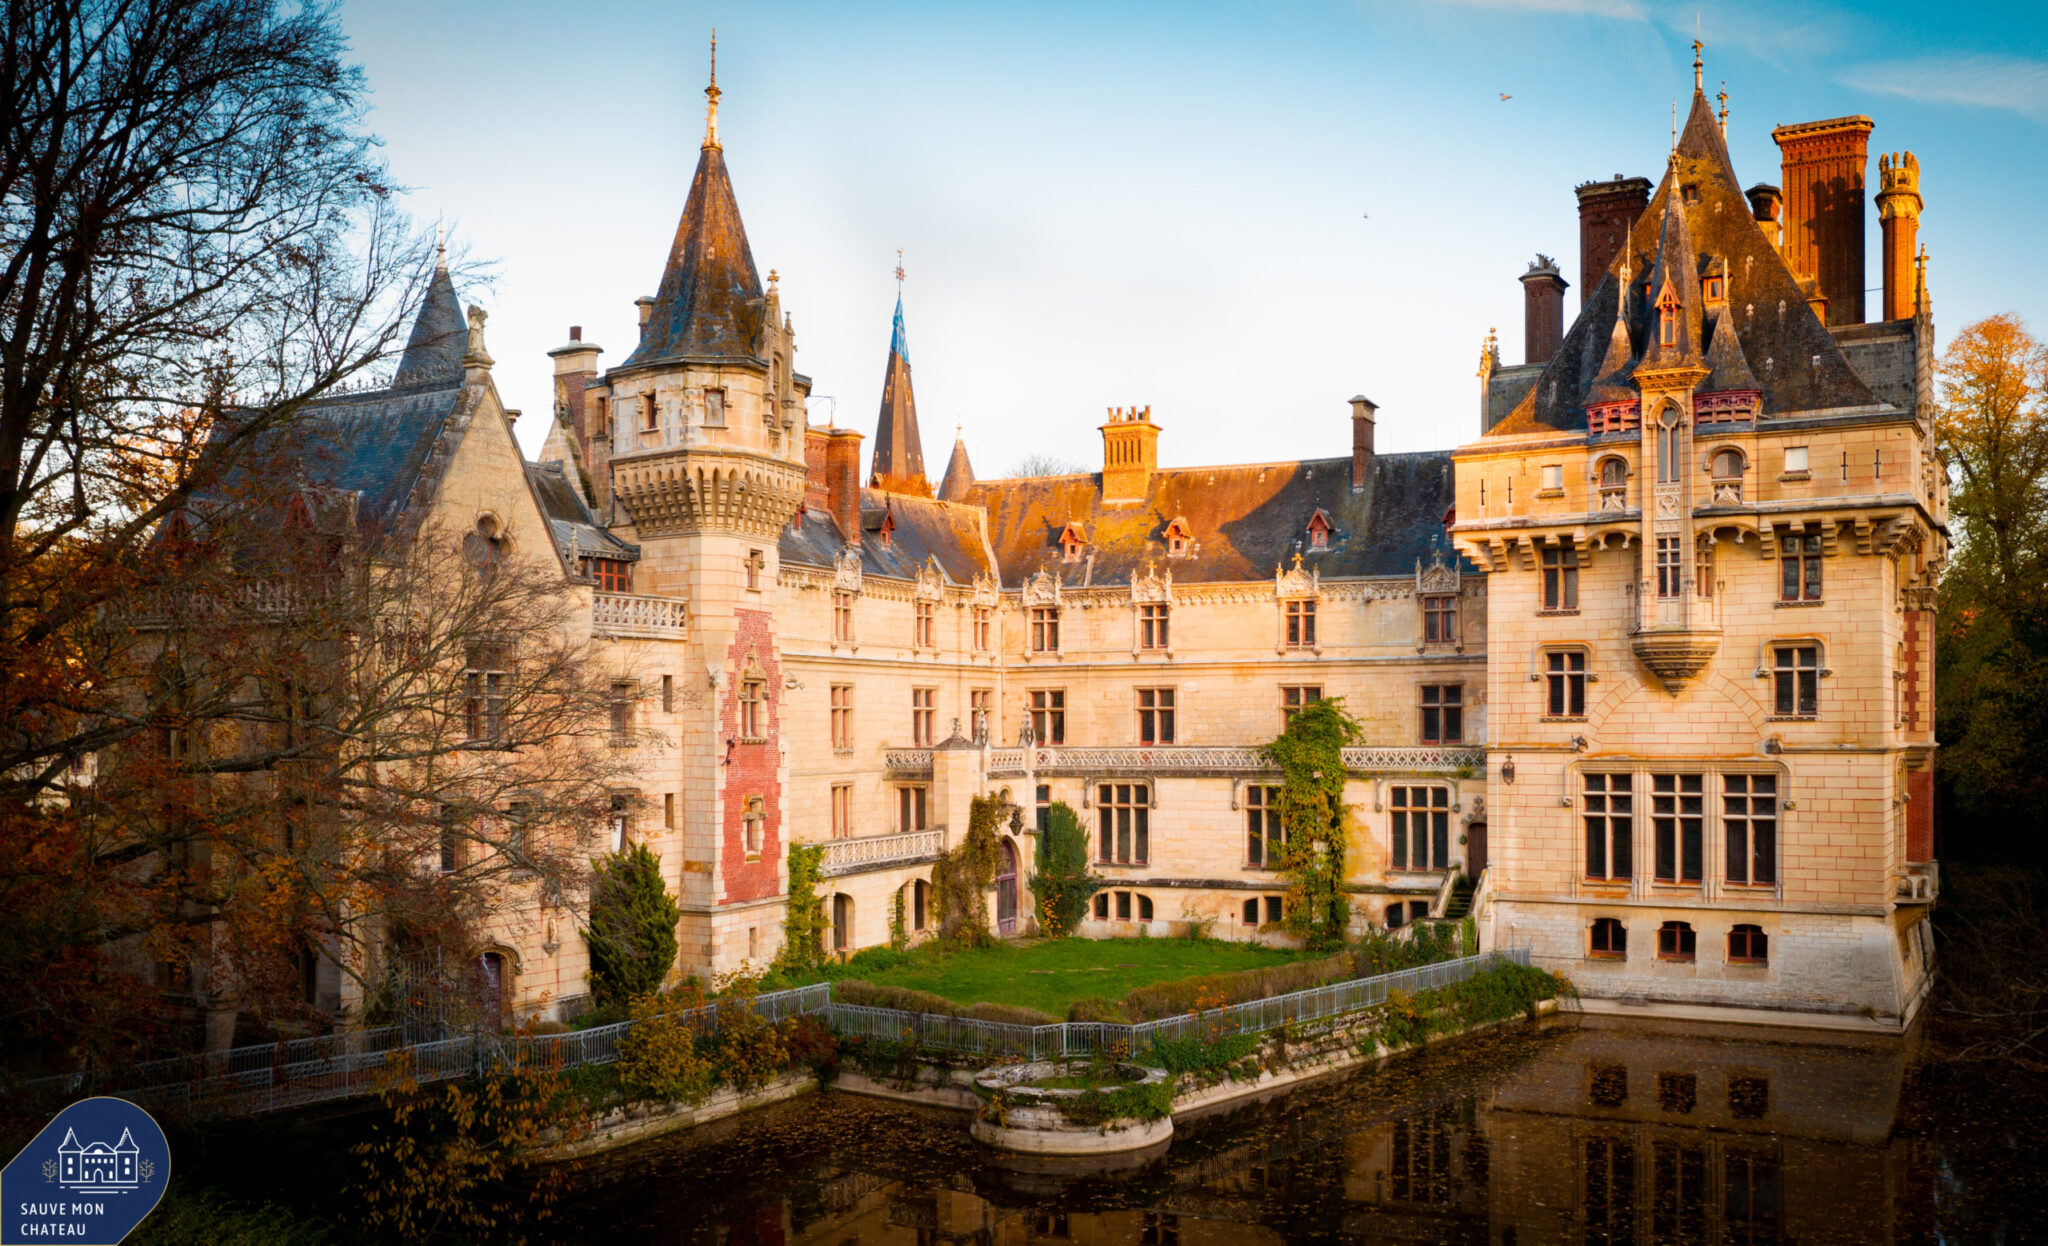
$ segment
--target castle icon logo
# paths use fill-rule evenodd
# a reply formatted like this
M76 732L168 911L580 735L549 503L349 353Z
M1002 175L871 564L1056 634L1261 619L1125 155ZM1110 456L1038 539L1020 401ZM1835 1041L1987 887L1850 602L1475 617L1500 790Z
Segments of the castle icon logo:
M0 1219L0 1246L61 1240L110 1245L121 1241L156 1207L170 1180L170 1157L167 1139L155 1120L136 1104L112 1097L96 1097L73 1103L61 1112L0 1171L0 1203L7 1211Z

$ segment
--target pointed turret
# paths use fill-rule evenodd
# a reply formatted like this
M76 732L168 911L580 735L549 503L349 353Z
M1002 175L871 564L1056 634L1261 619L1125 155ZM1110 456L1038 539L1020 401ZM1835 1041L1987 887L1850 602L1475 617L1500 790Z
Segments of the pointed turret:
M895 310L891 345L873 455L870 487L930 497L931 490L924 468L912 386L902 303L900 291Z
M639 344L623 367L674 359L757 359L765 302L764 295L717 136L716 119L719 90L715 81L715 49L706 131L693 181L654 301L643 327Z
M440 256L390 388L395 389L454 387L463 384L464 369L462 361L468 346L468 324L447 267L444 249Z
M1649 336L1638 370L1697 367L1702 363L1701 343L1703 324L1698 275L1699 259L1693 247L1680 195L1665 196L1658 247L1647 290L1650 312Z
M967 496L974 483L974 477L964 440L956 433L956 440L938 494L941 500L958 502L967 500Z
M1713 321L1710 343L1704 361L1710 375L1698 386L1700 393L1761 392L1761 387L1749 365L1731 321L1731 314L1725 311Z

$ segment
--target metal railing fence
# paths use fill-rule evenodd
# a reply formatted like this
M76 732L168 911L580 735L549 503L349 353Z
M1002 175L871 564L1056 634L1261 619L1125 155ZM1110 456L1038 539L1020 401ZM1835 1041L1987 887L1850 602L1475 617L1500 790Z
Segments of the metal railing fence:
M405 1045L397 1026L148 1062L105 1074L78 1074L26 1083L21 1089L32 1097L69 1100L92 1094L117 1094L151 1107L195 1116L262 1113L375 1094L399 1075L424 1083L508 1068L566 1069L612 1063L620 1058L619 1042L638 1022L627 1021L554 1035L471 1034ZM755 996L748 1006L769 1023L801 1015L817 1015L840 1038L912 1042L924 1049L997 1057L1040 1059L1088 1056L1120 1046L1127 1056L1140 1056L1154 1042L1260 1033L1384 1005L1393 991L1417 993L1449 986L1502 964L1530 965L1530 949L1517 947L1188 1014L1131 1024L1071 1022L1034 1026L834 1002L829 982ZM715 1034L737 1000L710 1002L678 1014L704 1035Z

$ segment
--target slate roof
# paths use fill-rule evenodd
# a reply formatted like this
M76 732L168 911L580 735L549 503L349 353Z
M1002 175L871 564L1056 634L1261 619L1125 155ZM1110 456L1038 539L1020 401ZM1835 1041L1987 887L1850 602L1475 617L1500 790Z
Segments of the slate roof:
M419 514L416 505L432 495L481 397L481 387L469 391L460 386L375 391L346 395L311 406L294 425L302 441L301 462L309 482L357 494L357 522L367 530L393 530Z
M463 377L462 359L467 351L467 325L464 312L445 264L437 264L424 300L409 335L407 345L390 385L391 390L460 387Z
M930 493L923 460L908 354L901 295L895 306L890 352L885 372L885 383L873 448L870 484L900 492Z
M974 476L964 440L957 436L938 494L940 499L948 501L965 501L974 483Z
M558 547L572 567L576 558L587 556L635 562L640 556L639 547L620 540L608 531L585 502L580 491L567 477L565 463L551 462L526 464L526 474L537 503Z
M993 568L978 507L864 488L861 495L862 574L912 580L929 559L935 559L948 582L970 584L976 576L990 574ZM806 507L801 524L784 528L778 550L782 563L824 569L832 569L845 544L829 511ZM887 546L878 533L885 516L894 524Z
M763 290L719 145L706 139L655 298L654 307L637 346L621 367L627 367L683 358L756 358L765 307Z
M1166 469L1154 473L1142 505L1103 506L1099 474L986 481L975 484L969 500L988 508L989 537L1005 586L1016 587L1043 567L1069 586L1127 584L1150 567L1186 584L1266 580L1301 552L1304 566L1328 577L1380 577L1412 574L1418 561L1457 557L1443 530L1455 497L1450 452L1375 455L1366 490L1350 491L1350 458L1230 466ZM1069 522L1078 522L1088 540L1080 559L1066 562L1056 540ZM1326 551L1308 549L1307 523L1320 508L1335 526ZM1168 558L1164 532L1177 516L1191 528L1188 552Z
M1556 355L1511 414L1492 430L1496 435L1587 429L1585 408L1595 382L1603 378L1618 316L1637 351L1649 346L1654 334L1656 292L1650 278L1673 199L1695 258L1689 273L1696 277L1698 261L1715 258L1725 262L1729 285L1726 314L1748 366L1762 389L1764 415L1874 404L1875 399L1806 302L1797 280L1757 223L1736 178L1719 127L1703 94L1696 90L1687 123L1659 187L1612 264L1589 296ZM1685 205L1681 188L1696 186L1698 201ZM1626 294L1622 286L1624 268L1630 276Z

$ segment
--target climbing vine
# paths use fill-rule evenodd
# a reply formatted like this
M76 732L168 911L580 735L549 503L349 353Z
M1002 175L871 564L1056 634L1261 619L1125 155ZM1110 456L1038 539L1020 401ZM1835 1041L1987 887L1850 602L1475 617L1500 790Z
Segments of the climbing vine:
M1047 936L1069 935L1086 914L1090 896L1104 885L1104 880L1089 870L1089 846L1087 835L1074 810L1062 801L1049 806L1045 827L1038 836L1036 868L1030 886L1038 902L1040 927Z
M901 951L905 949L908 943L905 912L905 898L903 889L899 888L892 894L890 918L890 947L894 950Z
M957 848L941 857L932 868L931 905L940 941L964 946L985 946L993 941L987 913L986 891L993 883L1000 846L997 830L1007 807L999 797L990 794L972 799L967 833Z
M788 896L784 921L784 944L775 961L775 969L787 972L815 969L823 962L823 938L826 926L824 902L817 892L824 850L822 846L792 843L788 853Z
M1287 886L1285 927L1313 950L1322 950L1342 944L1351 909L1342 888L1346 872L1346 806L1343 799L1346 776L1340 751L1361 737L1361 725L1345 711L1338 697L1316 702L1294 713L1284 732L1264 748L1267 758L1283 772L1278 806L1286 840L1279 856L1280 873Z

